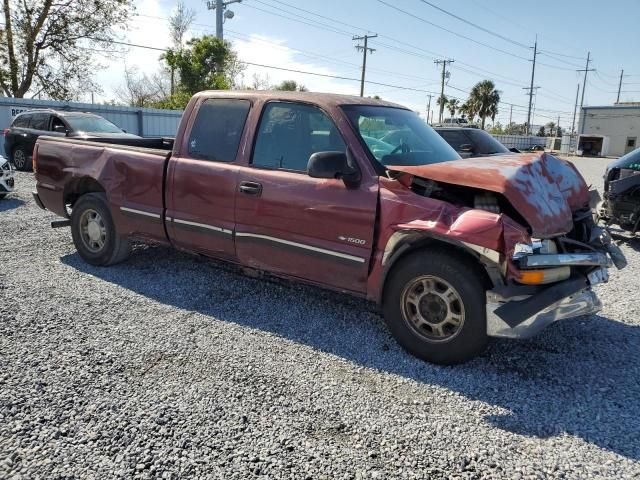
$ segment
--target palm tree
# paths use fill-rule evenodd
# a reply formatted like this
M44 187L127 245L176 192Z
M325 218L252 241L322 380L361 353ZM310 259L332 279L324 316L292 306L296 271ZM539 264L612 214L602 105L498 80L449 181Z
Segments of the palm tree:
M456 115L455 114L458 109L459 105L459 100L453 98L448 101L447 106L452 118Z
M481 119L481 126L484 130L485 124L485 118L490 117L493 121L498 112L498 105L500 101L500 94L495 88L494 83L490 80L483 80L475 85L471 91L467 102L471 105L473 109Z
M439 96L437 100L436 99L436 104L440 106L439 121L442 121L443 112L446 104L448 103L448 101L447 97L443 94L444 95Z
M473 107L468 100L467 102L463 103L459 108L459 112L464 116L466 116L469 122L473 122L476 113L473 108Z

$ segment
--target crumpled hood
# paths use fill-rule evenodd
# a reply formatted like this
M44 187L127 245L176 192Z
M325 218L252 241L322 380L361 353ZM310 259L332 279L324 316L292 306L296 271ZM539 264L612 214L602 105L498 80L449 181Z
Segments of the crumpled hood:
M527 154L520 154L463 159L422 166L387 166L390 170L403 172L440 182L482 189L502 194L531 226L533 238L547 238L567 233L573 229L573 212L587 205L589 200L589 192L585 181L572 164L542 152Z

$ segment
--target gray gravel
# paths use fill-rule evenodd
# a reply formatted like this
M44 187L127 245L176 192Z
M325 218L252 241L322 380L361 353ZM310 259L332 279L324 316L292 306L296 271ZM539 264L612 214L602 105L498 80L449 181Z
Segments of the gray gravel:
M366 303L315 289L245 278L212 262L158 247L138 247L128 262L108 269L83 264L74 249L68 229L50 230L52 215L37 208L29 194L34 185L31 174L19 173L17 193L0 202L0 478L204 478L244 479L262 475L266 478L616 478L640 477L640 300L640 241L621 240L631 266L598 289L605 306L600 315L560 322L529 342L496 341L481 358L460 367L438 367L418 361L399 350L380 318ZM578 164L592 182L598 181L605 161Z

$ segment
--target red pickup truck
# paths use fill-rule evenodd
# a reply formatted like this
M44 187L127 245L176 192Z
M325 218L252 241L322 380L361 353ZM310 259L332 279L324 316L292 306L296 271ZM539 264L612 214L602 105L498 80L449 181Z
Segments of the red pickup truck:
M555 320L596 312L601 305L590 286L608 279L608 266L624 267L626 260L605 231L593 223L586 183L572 165L545 153L463 159L414 112L392 103L357 97L310 93L213 91L196 94L186 109L174 142L158 139L138 140L132 145L100 143L73 139L40 137L32 154L37 183L36 202L42 207L68 219L51 224L70 227L79 255L92 265L107 266L127 258L132 240L160 243L231 262L239 266L360 296L378 304L393 335L407 351L425 360L445 364L464 362L482 351L490 337L528 337Z

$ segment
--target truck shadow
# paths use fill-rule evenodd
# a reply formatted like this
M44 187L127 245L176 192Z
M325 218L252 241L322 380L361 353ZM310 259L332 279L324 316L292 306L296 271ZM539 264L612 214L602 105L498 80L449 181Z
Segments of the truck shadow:
M398 375L419 383L440 386L459 393L467 398L503 408L505 414L485 416L485 421L497 428L521 435L542 438L567 434L634 460L640 460L640 327L619 322L598 315L565 321L552 326L535 339L524 341L495 341L487 352L473 361L458 367L440 367L417 360L400 349L372 305L364 301L314 288L294 285L285 282L257 280L236 273L212 261L157 247L137 249L127 262L110 268L93 267L83 262L76 252L61 258L62 262L78 270L167 305L208 316L212 322L223 321L269 332L371 369Z
M9 196L1 200L0 201L0 212L12 210L20 207L26 204L26 202L18 198L13 198Z

